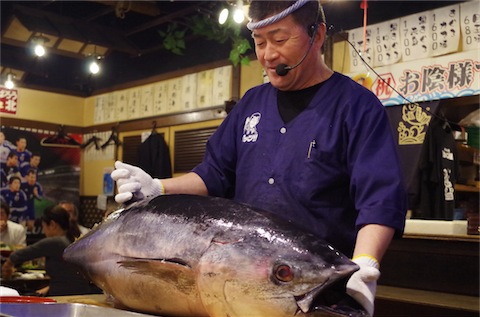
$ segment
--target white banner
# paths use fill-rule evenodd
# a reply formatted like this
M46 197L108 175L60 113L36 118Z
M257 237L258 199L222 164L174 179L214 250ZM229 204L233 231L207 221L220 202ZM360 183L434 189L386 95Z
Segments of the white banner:
M354 73L349 74L352 78L373 91L385 106L398 105L413 102L443 99L480 94L480 65L479 52L475 50L457 53L444 56L430 58L385 66L374 69L382 78L378 78L370 72Z

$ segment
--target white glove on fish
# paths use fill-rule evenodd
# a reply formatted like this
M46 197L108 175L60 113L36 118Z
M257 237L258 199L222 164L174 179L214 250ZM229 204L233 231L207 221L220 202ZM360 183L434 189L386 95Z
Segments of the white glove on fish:
M351 276L347 283L346 288L347 294L354 298L357 302L363 306L370 316L373 316L374 308L374 302L377 285L377 281L380 276L379 265L377 260L372 257L364 255L364 256L355 257L352 261L359 265L360 269Z
M161 181L156 178L154 179L148 174L140 168L135 166L124 163L120 161L115 161L115 169L111 174L112 179L117 182L118 193L115 197L115 201L118 203L124 203L134 199L134 201L142 199L145 197L161 195L165 194L165 190Z

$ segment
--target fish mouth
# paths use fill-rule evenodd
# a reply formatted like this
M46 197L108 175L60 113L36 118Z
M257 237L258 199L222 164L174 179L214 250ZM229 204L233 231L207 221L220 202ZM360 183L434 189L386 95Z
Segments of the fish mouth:
M361 305L346 293L346 287L345 287L348 277L347 278L341 279L329 285L328 286L328 281L305 294L295 297L298 306L297 315L308 317L320 317L324 316L341 317L368 317L370 316Z

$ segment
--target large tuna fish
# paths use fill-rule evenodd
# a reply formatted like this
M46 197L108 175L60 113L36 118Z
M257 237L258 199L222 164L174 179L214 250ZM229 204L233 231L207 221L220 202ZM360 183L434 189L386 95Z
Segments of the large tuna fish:
M64 259L80 266L90 279L120 304L135 310L162 315L223 317L250 316L280 317L289 316L366 316L364 311L336 301L345 297L344 291L328 292L332 285L349 277L359 267L328 244L263 211L222 198L185 195L166 195L149 200L145 199L117 212L104 222L65 250Z

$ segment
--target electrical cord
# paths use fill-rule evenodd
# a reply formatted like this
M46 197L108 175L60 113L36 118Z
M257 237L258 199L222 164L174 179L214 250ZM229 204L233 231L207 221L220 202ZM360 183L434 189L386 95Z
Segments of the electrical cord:
M403 100L407 101L407 103L416 107L420 107L424 111L435 117L440 120L444 121L446 125L447 125L452 129L458 131L463 131L464 127L462 127L459 123L448 120L444 116L440 116L423 107L417 102L413 102L406 97L398 91L386 80L377 73L374 68L369 65L367 61L366 62L362 55L355 47L354 44L349 41L348 36L347 32L342 31L339 34L353 49L357 54L366 67L370 70L385 84L389 87L400 96ZM329 29L333 29L333 26L330 26ZM347 34L345 37L343 34Z

